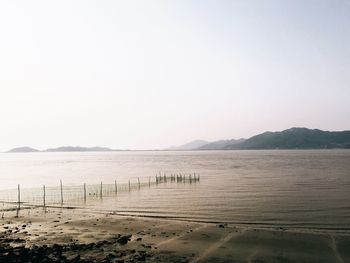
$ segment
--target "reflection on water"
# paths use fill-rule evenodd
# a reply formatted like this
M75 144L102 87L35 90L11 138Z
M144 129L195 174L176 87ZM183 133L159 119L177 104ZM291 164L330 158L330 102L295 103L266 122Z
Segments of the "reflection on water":
M113 183L116 178L121 182L125 182L130 178L154 176L160 171L167 173L201 173L200 183L192 184L165 183L136 191L118 193L118 197L112 197L89 201L86 206L92 209L107 210L135 214L172 217L205 221L221 221L250 224L260 224L270 226L288 226L314 228L341 229L349 231L350 221L350 150L280 151L221 151L199 152L139 152L105 153L52 153L0 154L0 179L2 188L13 188L19 183L24 187L32 187L44 184L57 186L60 178L66 184L92 184L100 182Z

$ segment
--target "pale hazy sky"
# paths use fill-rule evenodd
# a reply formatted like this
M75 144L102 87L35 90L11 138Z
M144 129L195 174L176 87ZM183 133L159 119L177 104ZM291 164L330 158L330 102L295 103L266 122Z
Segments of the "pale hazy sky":
M214 140L247 137L268 130L281 130L295 126L335 130L350 129L350 1L338 0L213 1L191 0L109 1L18 1L0 1L0 150L27 145L41 149L63 145L102 146L133 149L162 148L198 139Z

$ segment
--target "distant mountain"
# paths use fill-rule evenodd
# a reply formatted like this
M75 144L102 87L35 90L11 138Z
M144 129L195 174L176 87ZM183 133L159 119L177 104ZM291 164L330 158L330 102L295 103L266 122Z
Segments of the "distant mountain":
M332 132L328 131L323 131L318 129L296 128L293 128L278 132L266 132L252 137L239 144L228 145L222 148L223 150L238 149L320 149L343 148L350 148L350 131L336 131Z
M230 147L228 146L235 145L241 143L245 141L245 139L233 139L229 140L221 140L209 143L195 149L198 150L220 150L225 148L226 147Z
M19 153L34 152L39 152L39 150L29 147L16 147L18 148L14 148L8 151L10 153Z
M193 150L205 145L209 143L208 141L200 140L196 140L192 141L183 145L175 147L171 147L166 150Z
M113 151L112 149L103 147L88 147L70 146L62 146L64 147L53 148L45 150L45 152L83 152L100 151Z
M53 148L47 149L42 151L28 147L20 147L12 149L8 151L9 153L32 152L97 152L116 151L128 151L126 150L116 150L104 147L89 147L71 146L62 146L64 147Z
M286 130L277 132L266 132L252 137L248 139L241 139L221 140L213 142L210 142L202 140L195 140L186 144L176 147L171 147L165 150L238 150L261 149L333 149L337 148L350 149L350 131L323 131L318 129L298 128L291 128ZM42 151L45 152L86 152L123 151L102 147L91 147L69 146L65 146L63 147L53 148ZM9 150L10 153L31 152L40 152L39 150L28 147L20 147Z

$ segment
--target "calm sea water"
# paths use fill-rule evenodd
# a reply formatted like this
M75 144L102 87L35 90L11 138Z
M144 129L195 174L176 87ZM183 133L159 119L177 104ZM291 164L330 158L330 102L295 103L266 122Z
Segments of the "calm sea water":
M126 182L130 178L135 181L138 176L142 180L149 176L153 176L160 171L169 175L173 173L198 173L202 176L199 183L185 184L169 183L142 189L138 191L122 192L116 197L110 197L95 201L89 201L86 205L87 209L122 212L128 214L167 217L212 222L222 222L303 228L327 229L350 232L350 150L274 150L272 151L214 151L192 152L117 152L95 153L44 153L0 154L0 189L15 188L19 182L22 188L46 185L58 185L60 178L67 185L95 184L100 182L111 183L116 179L120 182Z

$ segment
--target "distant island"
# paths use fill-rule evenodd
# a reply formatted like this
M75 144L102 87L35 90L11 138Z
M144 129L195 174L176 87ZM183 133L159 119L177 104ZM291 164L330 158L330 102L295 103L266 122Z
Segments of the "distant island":
M291 128L286 130L277 132L265 132L247 139L242 139L220 140L189 149L183 149L183 145L172 150L248 150L271 149L337 149L335 148L344 149L350 149L350 131L323 131L318 129L298 128ZM187 143L185 145L191 145L191 143Z
M103 147L89 147L71 146L62 146L64 147L52 148L44 150L44 152L84 152L95 151L93 152L100 151L98 152L107 151L114 151L114 150L109 148Z
M25 147L27 146L23 147L20 147L14 148L8 151L8 152L12 153L27 152L39 152L39 150L29 147Z
M196 140L177 147L170 147L163 150L170 151L183 151L194 150L198 151L205 150L245 150L280 149L350 149L350 131L323 131L318 129L298 128L292 128L277 132L270 132L270 131L245 139L243 138L239 139L221 140L210 142L203 140ZM42 152L100 152L123 151L130 151L128 150L117 150L104 147L92 147L66 146L48 149L41 151L27 146L14 148L8 151L9 153Z
M126 150L116 150L104 147L89 147L71 146L62 146L64 147L52 148L41 151L30 147L20 147L14 148L8 151L8 153L18 153L37 152L100 152L119 151L128 151Z

